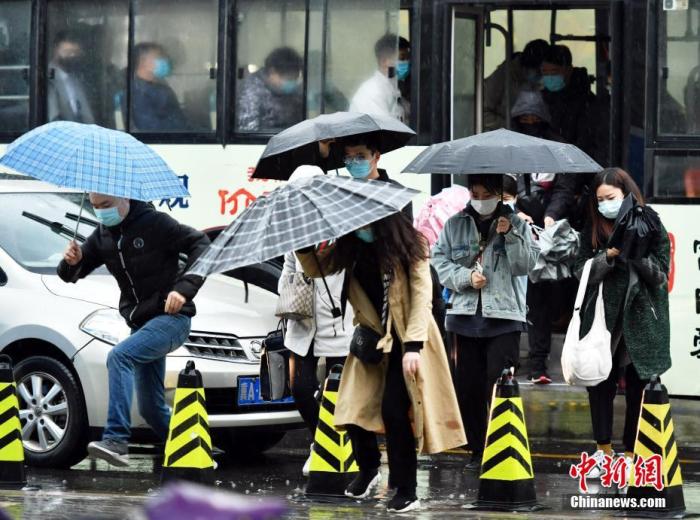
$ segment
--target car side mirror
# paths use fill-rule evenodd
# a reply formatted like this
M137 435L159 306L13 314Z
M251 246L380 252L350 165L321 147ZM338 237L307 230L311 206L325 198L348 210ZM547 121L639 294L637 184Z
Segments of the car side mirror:
M7 284L8 280L8 278L4 270L3 271L1 267L0 270L0 286L3 286Z

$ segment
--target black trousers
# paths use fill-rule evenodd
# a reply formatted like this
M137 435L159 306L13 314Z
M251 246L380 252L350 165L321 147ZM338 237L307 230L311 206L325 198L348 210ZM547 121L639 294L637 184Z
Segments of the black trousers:
M532 373L545 372L547 367L547 359L551 350L551 341L553 312L556 308L553 297L555 293L555 282L546 281L534 283L528 281L527 293L528 319L528 335L530 367Z
M612 439L614 409L613 405L620 373L615 365L608 378L594 387L587 387L588 392L594 438L598 444L610 444ZM626 451L633 451L635 442L644 386L649 382L640 378L634 366L630 363L624 368L626 409L623 436L623 443Z
M313 436L316 430L320 410L318 402L314 396L319 387L319 382L317 376L317 369L319 358L314 355L314 344L312 343L306 355L304 357L294 354L294 379L292 387L292 394L300 414ZM326 377L332 367L338 364L343 365L345 361L345 357L326 357Z
M398 488L408 494L415 494L416 487L417 459L415 440L409 416L410 398L404 380L402 364L402 348L400 342L395 340L390 354L384 393L382 400L382 418L385 426L387 451L389 467L389 487ZM380 465L380 452L378 448L376 434L355 425L348 425L347 430L352 442L355 456L359 467L364 471L377 469Z
M488 422L488 416L493 387L507 364L518 367L520 332L514 332L488 338L476 338L457 335L457 343L455 365L454 382L461 414L470 448L473 454L479 456L483 453Z

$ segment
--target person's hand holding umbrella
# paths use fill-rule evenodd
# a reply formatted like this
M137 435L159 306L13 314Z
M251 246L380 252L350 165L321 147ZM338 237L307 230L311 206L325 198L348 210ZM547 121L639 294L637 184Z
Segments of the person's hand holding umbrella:
M68 245L64 253L63 257L67 264L71 266L75 266L79 264L82 260L82 251L80 247L75 240L71 240Z

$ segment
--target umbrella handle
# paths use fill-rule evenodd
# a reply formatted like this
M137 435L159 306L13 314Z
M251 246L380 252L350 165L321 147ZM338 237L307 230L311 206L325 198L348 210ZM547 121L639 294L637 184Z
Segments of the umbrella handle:
M82 214L84 206L85 199L87 194L84 191L81 199L81 203L79 212L78 217L76 221L76 225L73 238L73 241L75 241L77 237L80 221Z

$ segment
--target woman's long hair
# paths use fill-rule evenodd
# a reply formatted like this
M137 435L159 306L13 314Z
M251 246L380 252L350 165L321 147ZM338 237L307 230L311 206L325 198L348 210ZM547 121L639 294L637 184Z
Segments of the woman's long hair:
M607 168L596 174L592 183L589 204L589 213L591 221L591 231L592 247L596 249L604 247L613 230L614 223L602 216L598 210L597 191L601 185L609 185L619 188L625 196L632 193L640 205L645 205L644 200L640 190L630 175L625 171L619 168L614 167L612 168Z
M396 213L371 224L373 230L378 259L382 272L388 272L403 268L407 272L414 263L428 258L429 249L427 241L423 235L415 229L409 219L402 213ZM338 239L333 253L336 257L338 263L347 269L352 269L361 240L352 233Z

